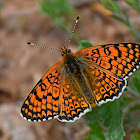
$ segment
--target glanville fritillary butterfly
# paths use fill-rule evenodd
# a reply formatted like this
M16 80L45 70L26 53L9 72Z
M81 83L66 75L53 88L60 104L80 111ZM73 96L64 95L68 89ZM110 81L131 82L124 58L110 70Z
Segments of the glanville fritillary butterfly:
M61 47L62 60L58 62L51 68L48 71L40 80L35 86L24 102L21 109L21 114L25 119L29 121L38 122L48 120L55 118L63 122L72 122L78 119L87 112L91 111L93 107L112 101L120 97L125 88L127 83L126 79L139 67L140 61L140 45L135 43L122 43L118 44L112 44L96 46L91 47L80 50L75 53L71 52L71 50L66 48L65 46ZM77 22L78 22L79 16L78 16L73 29L72 33L73 33ZM39 46L35 44L28 42L27 44Z

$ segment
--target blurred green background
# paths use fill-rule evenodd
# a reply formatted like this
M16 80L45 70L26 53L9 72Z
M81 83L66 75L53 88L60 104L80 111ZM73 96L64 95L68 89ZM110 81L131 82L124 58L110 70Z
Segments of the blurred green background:
M84 0L33 0L35 1L28 0L20 1L14 0L1 0L0 3L0 140L62 140L78 140L82 139L87 140L122 140L120 139L129 140L140 140L140 70L128 79L128 84L127 88L119 99L95 108L94 107L92 112L88 113L83 117L73 123L62 123L55 119L49 121L38 123L29 123L19 116L21 106L27 96L37 82L48 69L61 59L61 54L57 51L40 48L26 45L27 41L58 49L63 45L67 45L76 17L80 14L80 19L78 23L71 43L69 44L69 48L74 52L81 48L91 46L91 43L96 46L97 45L118 43L125 42L140 42L140 0Z

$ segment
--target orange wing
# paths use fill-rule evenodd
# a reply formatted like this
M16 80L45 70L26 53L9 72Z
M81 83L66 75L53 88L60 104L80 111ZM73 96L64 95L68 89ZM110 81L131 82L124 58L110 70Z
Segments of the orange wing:
M113 44L98 46L86 48L76 52L76 54L83 57L91 62L92 66L93 66L103 71L113 77L120 80L124 80L128 78L136 69L138 69L140 61L140 46L139 44L131 43L122 43L120 44Z
M29 121L43 121L48 120L53 118L57 118L61 112L61 102L62 102L61 98L62 96L60 92L60 71L62 66L61 61L60 61L51 68L41 79L36 85L31 92L23 104L22 108L21 109L21 115L26 119Z
M112 101L120 97L125 88L126 88L127 82L126 80L121 81L100 70L92 66L90 66L92 72L91 73L91 77L95 77L94 78L92 85L94 88L94 90L92 94L94 94L95 98L95 102L99 105L100 105L107 102Z
M63 85L63 90L62 95L63 93L62 104L62 109L61 113L57 119L63 122L73 122L78 119L82 116L87 112L91 111L91 107L89 103L85 100L84 96L81 96L80 92L79 94L76 88L74 88L73 83L74 85L74 81L72 81L71 80L71 85L68 81L70 81L68 78L67 80L63 81L66 83L64 84Z

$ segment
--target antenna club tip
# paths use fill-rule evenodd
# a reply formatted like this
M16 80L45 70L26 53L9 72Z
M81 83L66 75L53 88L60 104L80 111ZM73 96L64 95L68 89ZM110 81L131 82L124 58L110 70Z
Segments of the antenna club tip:
M31 45L31 42L26 42L27 45Z
M77 17L77 20L79 20L80 16L79 14Z

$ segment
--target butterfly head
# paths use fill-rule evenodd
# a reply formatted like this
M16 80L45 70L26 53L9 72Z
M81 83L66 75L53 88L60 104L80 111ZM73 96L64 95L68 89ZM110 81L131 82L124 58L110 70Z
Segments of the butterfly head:
M64 56L66 54L71 52L71 50L66 48L67 47L63 46L61 48L61 55Z

